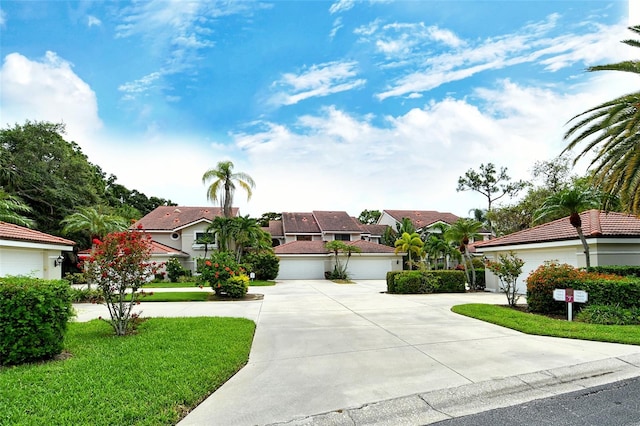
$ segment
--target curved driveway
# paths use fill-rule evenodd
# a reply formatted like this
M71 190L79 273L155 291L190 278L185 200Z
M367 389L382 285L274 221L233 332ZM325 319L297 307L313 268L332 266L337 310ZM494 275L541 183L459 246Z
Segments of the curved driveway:
M179 425L257 425L281 423L295 424L423 424L481 410L479 402L488 390L495 398L491 407L519 403L522 399L508 397L505 392L526 385L530 399L584 387L579 381L598 384L640 374L640 347L528 335L451 313L450 306L463 303L506 303L504 294L478 293L421 295L388 295L384 281L360 281L355 284L338 284L328 281L285 281L271 287L251 287L250 292L264 294L264 300L244 302L142 303L143 316L238 316L253 319L257 326L248 364L186 417ZM77 305L79 321L96 318L103 306ZM551 381L556 385L553 390L540 385Z

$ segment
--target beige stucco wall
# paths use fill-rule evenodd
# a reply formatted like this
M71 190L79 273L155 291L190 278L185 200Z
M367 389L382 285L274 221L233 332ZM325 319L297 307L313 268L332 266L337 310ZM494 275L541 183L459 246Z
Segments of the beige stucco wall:
M480 249L478 251L490 260L497 261L500 254L508 254L511 250L519 257L525 261L523 271L518 280L518 292L526 295L526 280L529 274L547 261L555 261L581 268L586 266L585 257L582 244L577 240L557 242L532 244ZM588 239L591 266L622 265L640 265L640 239L610 239ZM499 291L499 279L487 269L485 273L487 290L494 291Z

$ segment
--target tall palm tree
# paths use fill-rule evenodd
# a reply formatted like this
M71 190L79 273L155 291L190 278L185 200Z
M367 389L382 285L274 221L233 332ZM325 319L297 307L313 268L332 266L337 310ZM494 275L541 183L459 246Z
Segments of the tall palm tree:
M408 256L408 264L411 269L412 265L412 253L415 253L418 257L422 253L422 249L424 245L424 243L417 232L410 234L407 232L403 232L400 238L395 241L395 253L402 252L406 252Z
M617 98L594 107L574 117L569 121L575 123L567 132L564 137L569 142L563 153L574 148L579 144L585 143L582 151L574 158L574 163L587 154L597 152L590 164L593 169L593 182L606 193L619 196L623 207L628 212L640 215L640 90ZM619 71L640 74L640 61L631 60L613 64L589 67L587 71ZM640 47L640 40L624 40L623 43L635 47ZM640 34L640 25L628 28L636 34ZM609 202L605 199L605 209Z
M223 210L223 215L230 219L234 193L236 188L236 183L247 192L247 201L252 197L252 190L255 186L253 179L248 174L241 172L233 173L234 164L230 161L222 161L217 164L216 168L210 169L204 173L202 180L204 184L213 179L215 179L207 189L207 198L212 201L219 201Z
M100 239L112 232L125 231L128 227L126 219L106 212L102 207L82 207L72 214L65 217L61 222L63 226L62 233L67 234L77 232L87 232L92 240L96 238Z
M11 223L29 228L34 226L34 221L24 216L22 213L29 213L32 211L31 207L24 203L19 197L13 196L0 189L0 221Z
M472 219L465 218L461 218L454 223L446 232L445 237L448 241L454 242L459 245L459 250L463 258L463 266L467 280L470 284L470 288L474 290L476 289L476 274L468 247L471 240L479 239L480 235L478 232L482 227L482 223ZM469 263L472 273L470 277L467 265Z
M569 221L576 230L583 246L586 262L587 271L590 267L590 260L589 247L581 228L582 222L580 216L581 212L589 209L598 207L601 203L601 197L597 193L590 189L586 189L578 187L573 187L551 195L545 201L537 213L536 221L539 221L550 215L561 213L565 215L569 215Z

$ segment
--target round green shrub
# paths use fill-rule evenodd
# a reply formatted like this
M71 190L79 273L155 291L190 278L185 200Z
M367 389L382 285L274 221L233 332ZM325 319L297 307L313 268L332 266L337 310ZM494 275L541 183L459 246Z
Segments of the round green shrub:
M261 251L263 252L249 253L243 258L243 262L247 264L250 270L256 274L256 279L261 280L275 280L279 272L279 258L271 251Z
M0 322L2 326L0 334L0 365L12 365L52 358L61 352L68 321L74 314L71 301L70 288L66 281L58 280L42 280L25 277L5 277L0 279Z

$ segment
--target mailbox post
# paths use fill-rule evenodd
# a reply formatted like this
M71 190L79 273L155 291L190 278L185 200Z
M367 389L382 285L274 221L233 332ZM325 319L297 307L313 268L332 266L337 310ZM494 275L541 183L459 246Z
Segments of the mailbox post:
M559 301L565 301L568 305L568 321L572 321L573 315L573 302L582 303L586 303L588 300L588 296L587 292L580 290L575 290L571 288L565 289L554 289L553 296L554 300Z

